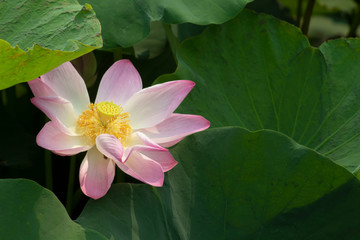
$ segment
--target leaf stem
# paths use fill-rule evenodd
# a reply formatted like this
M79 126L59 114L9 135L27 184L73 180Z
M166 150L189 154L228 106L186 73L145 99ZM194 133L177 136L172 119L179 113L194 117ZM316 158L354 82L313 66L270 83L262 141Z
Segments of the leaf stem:
M70 158L70 162L69 177L67 191L66 208L68 212L68 213L70 216L72 211L72 207L74 188L74 184L76 165L76 156L71 156Z
M171 48L171 50L173 54L174 59L177 65L177 61L176 54L178 47L179 49L180 42L177 37L176 37L171 29L171 25L167 24L163 24L167 38Z
M1 97L2 105L5 106L6 106L8 102L7 99L7 95L5 90L2 90L1 93Z
M315 0L309 0L305 11L302 27L301 28L304 35L307 35L308 33L308 32L310 21L312 14L315 3Z
M297 9L296 20L296 24L299 28L300 26L302 14L302 6L303 0L298 0Z
M360 23L360 6L358 5L357 5L354 16L353 20L350 27L349 34L348 32L347 37L356 37L356 31Z

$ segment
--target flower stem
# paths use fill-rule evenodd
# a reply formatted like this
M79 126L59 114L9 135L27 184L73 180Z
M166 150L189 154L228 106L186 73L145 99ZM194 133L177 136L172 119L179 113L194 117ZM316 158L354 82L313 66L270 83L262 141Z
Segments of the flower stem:
M124 172L118 168L116 166L116 172L115 183L120 183L125 182L125 178L126 176Z
M46 150L44 151L45 159L45 185L47 189L51 190L53 189L53 185L52 168L52 153L50 151Z
M122 47L118 47L120 48L116 48L113 52L113 56L115 62L116 61L123 59L123 49Z
M305 12L303 21L302 28L301 28L304 35L307 35L309 27L310 21L312 14L313 9L315 4L315 0L309 0Z
M72 206L77 206L81 199L84 195L81 189L79 188L77 189L76 190L73 195L73 199L72 203L73 202Z
M70 161L69 177L67 191L66 209L67 209L69 215L71 215L72 210L72 206L74 189L75 172L76 168L76 156L71 156Z

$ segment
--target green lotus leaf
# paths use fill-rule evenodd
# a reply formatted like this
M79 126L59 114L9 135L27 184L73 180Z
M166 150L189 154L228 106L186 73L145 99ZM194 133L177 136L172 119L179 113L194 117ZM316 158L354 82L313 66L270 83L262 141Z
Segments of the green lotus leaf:
M94 231L85 229L71 220L63 206L53 193L32 181L23 179L0 179L0 203L1 207L0 228L0 233L3 239L15 240L16 239L45 239L62 240L66 239L77 240L105 240L106 238L100 234Z
M94 201L90 200L77 221L85 228L99 232L109 238L120 239L262 239L356 239L360 223L359 215L360 209L356 207L360 200L360 183L352 174L329 159L295 142L281 133L267 130L252 132L235 127L213 129L188 137L170 151L180 163L166 175L165 187L155 188L142 184L115 184L104 198Z
M356 66L360 64L360 39L340 39L327 42L317 48L311 47L298 28L267 15L259 14L244 10L237 18L222 25L209 27L202 35L184 42L178 51L178 70L173 74L160 77L157 82L175 79L189 79L195 81L197 85L180 107L179 112L201 114L210 121L213 127L230 126L241 126L250 130L271 129L284 133L299 143L309 147L331 158L353 172L360 164L360 127L359 123L360 115L360 69Z
M101 1L93 0L80 0L81 3L89 3L93 6L102 25L102 32L104 40L104 49L110 49L120 47L129 47L143 40L150 33L150 22L157 21L174 24L183 23L187 22L204 25L215 23L219 24L231 19L243 9L246 4L253 0L199 0L195 1L191 0L124 0L105 0Z
M71 60L102 46L102 41L100 33L100 24L96 17L94 12L89 4L79 5L77 1L73 0L59 1L48 1L44 0L34 1L19 0L21 1L0 1L0 10L1 14L0 21L0 89L7 88L21 82L29 81L47 72L63 63Z
M0 203L1 207L0 233L8 239L179 239L325 239L356 239L360 225L360 208L356 207L360 200L360 182L349 172L329 159L308 148L298 144L287 136L271 130L264 130L253 132L237 127L226 127L213 129L188 137L170 150L179 164L167 174L163 188L156 188L143 184L115 184L105 196L98 200L90 200L80 216L75 222L70 219L64 208L54 194L31 181L18 179L0 180Z

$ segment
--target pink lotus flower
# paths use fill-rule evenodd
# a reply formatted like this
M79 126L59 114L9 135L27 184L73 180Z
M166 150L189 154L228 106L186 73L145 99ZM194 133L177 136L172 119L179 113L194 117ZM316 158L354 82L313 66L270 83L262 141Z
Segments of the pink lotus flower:
M168 82L143 89L140 76L129 60L120 60L112 65L104 75L99 87L95 103L90 103L89 97L84 81L70 63L66 63L34 80L29 82L30 87L35 97L31 99L32 103L45 113L51 121L45 124L37 137L38 145L59 155L74 155L80 152L88 151L80 167L79 179L82 191L88 196L94 199L104 196L110 187L115 175L115 164L123 171L142 182L155 186L163 186L164 173L173 168L177 163L171 154L165 147L169 147L179 142L187 135L207 129L210 123L201 116L172 113L195 85L192 81L180 80Z

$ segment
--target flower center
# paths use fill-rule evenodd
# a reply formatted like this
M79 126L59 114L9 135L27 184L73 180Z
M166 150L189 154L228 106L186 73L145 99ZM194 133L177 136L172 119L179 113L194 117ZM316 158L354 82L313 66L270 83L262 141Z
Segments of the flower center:
M100 119L103 124L104 122L105 126L109 120L110 122L112 118L119 116L122 110L119 106L111 102L101 102L97 104L96 105L96 109L98 113Z
M101 134L108 134L113 135L120 140L120 142L125 146L128 136L131 134L132 130L129 124L130 120L129 119L130 115L126 112L123 112L123 108L111 102L101 102L94 104L92 103L88 105L88 109L81 113L78 119L77 124L77 131L88 138L90 144L95 144L97 135L98 136Z

